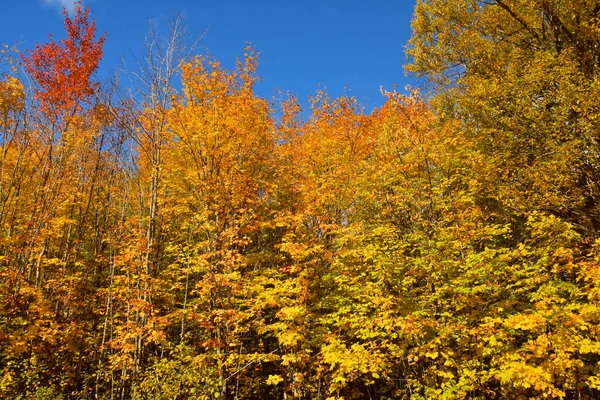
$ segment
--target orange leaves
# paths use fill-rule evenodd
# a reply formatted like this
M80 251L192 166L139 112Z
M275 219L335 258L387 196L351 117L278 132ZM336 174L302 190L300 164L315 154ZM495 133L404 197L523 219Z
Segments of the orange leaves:
M43 111L53 118L57 117L63 112L70 114L81 109L83 103L89 103L99 84L91 78L97 68L102 55L102 47L105 39L104 35L95 41L95 22L89 19L90 10L82 6L81 2L77 2L75 6L75 16L71 19L65 9L65 28L67 32L67 38L55 43L50 36L50 42L42 45L38 44L29 54L22 56L26 70L38 85L35 95Z
M21 128L15 122L27 99L18 79L7 77L0 81L0 115L15 126L0 147L0 274L6 282L0 282L0 363L17 361L0 371L0 397L39 397L38 388L55 387L64 395L128 397L213 398L562 398L598 398L600 268L598 264L598 241L567 215L576 216L579 209L538 209L523 199L516 211L502 201L514 195L525 170L516 171L508 152L495 153L481 145L508 126L494 148L501 149L505 142L530 146L520 161L538 166L541 157L530 132L560 146L563 128L594 133L592 102L576 102L574 75L566 68L557 87L544 88L546 69L537 67L529 98L510 99L509 113L493 103L504 99L502 79L471 84L470 114L457 113L450 93L429 103L415 91L406 96L384 91L385 105L367 113L354 98L315 95L311 116L304 121L295 98L283 102L279 124L266 101L255 95L257 56L250 48L231 72L210 58L200 56L181 62L182 89L179 94L169 79L176 74L170 55L150 65L151 85L139 105L132 97L119 109L107 104L90 104L98 84L93 79L104 38L96 40L93 21L79 3L74 18L66 17L67 39L38 47L23 59L38 87L30 111L40 125ZM562 103L576 105L557 114L566 123L534 129L509 115L532 99L535 107L521 114L542 125L555 105L539 100L542 95L568 88ZM598 153L581 151L589 162L569 164L568 153L558 148L547 168L594 171ZM421 13L436 7L446 13L454 12L435 0L423 0ZM551 184L537 172L531 176L548 189ZM590 121L581 122L572 113L586 113ZM474 11L459 9L461 19ZM500 190L496 173L506 179ZM585 175L590 189L594 175ZM484 125L475 124L487 112ZM434 69L444 60L432 59Z
M253 94L251 88L254 79L255 56L250 50L236 70L231 72L223 70L217 61L206 61L199 57L182 65L183 90L184 96L176 103L169 115L170 119L169 126L176 138L171 152L173 162L166 174L174 174L171 179L180 179L196 188L195 192L187 195L197 196L195 200L205 204L202 208L206 207L213 212L240 215L251 213L260 200L261 193L268 190L267 178L274 142L266 102Z

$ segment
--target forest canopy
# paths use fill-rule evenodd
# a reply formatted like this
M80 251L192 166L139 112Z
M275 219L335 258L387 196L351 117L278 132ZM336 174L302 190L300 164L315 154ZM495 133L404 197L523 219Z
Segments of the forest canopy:
M254 47L245 48L234 69L224 68L218 60L188 49L178 20L173 22L170 37L151 36L138 66L134 90L98 81L97 72L106 36L98 34L89 8L79 3L64 17L66 37L28 50L5 46L0 57L0 172L0 398L15 399L598 399L600 388L600 0L418 0L412 22L413 34L407 48L409 72L428 81L431 92L386 92L384 105L369 112L351 96L331 98L321 90L312 98L308 115L292 95L276 103L255 95L260 60Z

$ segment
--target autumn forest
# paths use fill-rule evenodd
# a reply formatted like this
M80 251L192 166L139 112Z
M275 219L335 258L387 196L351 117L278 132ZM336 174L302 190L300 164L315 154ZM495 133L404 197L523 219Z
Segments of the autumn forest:
M600 0L418 0L413 16L406 71L426 83L423 90L382 91L386 104L368 112L355 98L316 92L307 111L292 94L266 100L254 94L260 71L258 50L247 47L232 70L189 46L180 19L173 19L169 36L149 35L130 87L97 78L105 36L96 30L91 10L80 3L64 17L64 39L47 41L30 49L4 44L0 62L0 399L599 399L600 390Z

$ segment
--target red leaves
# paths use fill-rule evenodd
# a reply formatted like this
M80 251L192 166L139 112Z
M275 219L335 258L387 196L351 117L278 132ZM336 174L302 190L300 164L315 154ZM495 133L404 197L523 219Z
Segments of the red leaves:
M70 115L80 109L83 103L90 103L90 98L94 93L99 84L91 78L97 68L102 55L102 48L105 38L105 34L95 41L95 22L89 19L89 8L83 8L81 2L77 2L75 6L75 18L70 18L66 10L62 11L65 16L64 24L67 32L67 38L55 43L50 35L50 42L42 45L38 44L28 55L23 55L24 67L38 85L35 97L39 102L43 111L56 117L65 111Z

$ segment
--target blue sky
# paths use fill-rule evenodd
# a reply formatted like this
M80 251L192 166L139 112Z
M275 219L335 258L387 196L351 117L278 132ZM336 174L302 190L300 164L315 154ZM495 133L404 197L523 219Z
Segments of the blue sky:
M415 82L405 76L403 69L405 62L404 47L410 35L410 22L415 0L311 0L297 1L257 0L253 1L233 0L208 1L197 0L91 0L83 3L89 5L99 31L107 34L100 76L104 76L118 67L121 54L127 58L132 54L142 55L143 38L149 27L149 21L154 21L160 27L171 14L183 13L191 37L207 32L199 44L199 52L207 50L226 66L233 66L248 41L260 51L259 74L264 78L257 88L257 94L270 99L278 88L296 95L303 104L319 87L326 88L332 97L347 93L354 95L369 109L383 103L380 86L390 91L396 83L402 90L407 83L416 86ZM37 42L46 42L49 33L58 39L64 34L61 7L71 5L73 0L0 0L0 14L4 16L0 29L0 42L11 44L21 40L21 49L32 49Z

